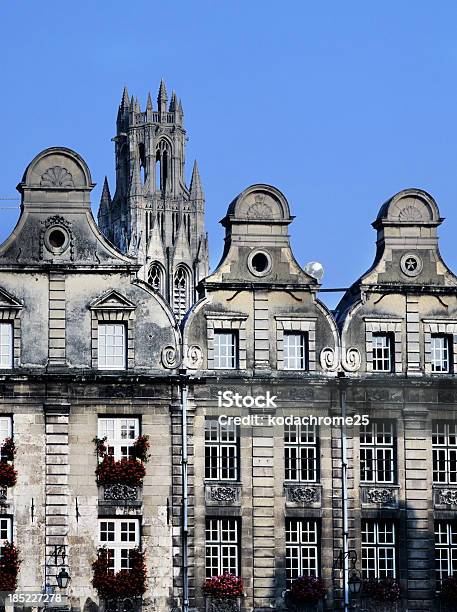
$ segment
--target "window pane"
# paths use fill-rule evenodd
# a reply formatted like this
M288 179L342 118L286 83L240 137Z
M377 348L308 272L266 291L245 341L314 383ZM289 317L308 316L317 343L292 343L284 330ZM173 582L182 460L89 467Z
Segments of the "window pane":
M395 549L396 545L395 524L391 521L362 520L361 530L362 532L362 577L368 579L396 578L396 573Z
M388 334L373 334L372 341L372 363L373 371L385 372L389 372L393 371L393 355L392 351L393 347L392 337Z
M100 323L98 329L98 365L100 369L126 369L126 356L125 333L126 329L124 324L110 324Z
M443 373L449 373L451 370L451 353L452 355L451 347L452 345L450 336L446 335L431 335L431 352L430 356L431 362L431 368L432 372Z
M392 422L388 421L371 421L369 425L360 427L360 451L361 481L366 482L389 483L395 482L395 461L394 456L395 442L394 427Z
M218 369L235 369L237 364L237 334L232 332L225 332L215 331L214 336L214 367Z
M206 538L205 553L206 577L208 578L228 572L237 575L239 574L239 557L238 520L233 518L227 519L206 519Z
M283 338L283 355L284 369L298 370L302 370L306 369L307 347L306 334L302 333L289 333L285 332Z
M286 519L286 526L285 530L286 540L286 572L288 582L301 575L319 575L318 560L319 545L318 534L317 520L296 519Z
M222 425L215 419L205 419L205 478L216 480L237 480L239 471L239 437L238 428L232 424Z
M318 454L317 449L318 439L315 426L301 425L285 425L284 432L285 472L285 481L316 482L318 477L317 470L317 460Z
M7 369L12 368L13 364L13 327L11 323L0 323L0 369Z

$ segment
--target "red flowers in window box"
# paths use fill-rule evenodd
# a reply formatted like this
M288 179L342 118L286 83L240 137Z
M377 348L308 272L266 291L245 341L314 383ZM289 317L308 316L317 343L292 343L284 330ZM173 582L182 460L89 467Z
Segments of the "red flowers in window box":
M149 459L147 452L149 448L148 436L139 436L131 447L132 453L132 457L125 457L119 460L115 460L113 456L107 454L106 438L101 439L94 438L97 456L101 459L95 471L98 485L122 484L132 486L139 486L141 485L146 472L144 465Z
M227 572L222 575L212 577L206 580L203 586L203 591L205 595L218 599L231 598L236 598L243 595L243 579Z
M101 463L98 464L96 471L97 483L100 485L121 484L133 486L137 486L141 485L145 474L145 468L142 462L140 462L133 458L123 458L117 462L112 456L105 455Z
M109 569L108 556L108 551L105 547L98 550L98 558L92 565L93 573L92 584L101 599L109 599L133 597L139 597L143 595L146 589L146 580L147 572L145 562L145 554L137 548L130 551L130 569L123 569L116 573Z
M17 587L17 577L20 563L16 547L12 543L8 543L1 547L0 566L0 591L11 592L15 591Z
M397 581L391 578L384 578L382 579L373 579L364 581L363 586L363 592L366 596L371 597L375 600L381 602L391 602L393 603L399 601L401 597L401 591L400 586Z
M16 484L17 476L17 472L9 461L14 461L14 457L16 453L15 444L11 438L6 438L3 444L0 448L0 487L11 487Z
M307 575L298 577L291 582L290 595L295 604L316 604L326 596L326 589L324 580L316 576L305 576Z

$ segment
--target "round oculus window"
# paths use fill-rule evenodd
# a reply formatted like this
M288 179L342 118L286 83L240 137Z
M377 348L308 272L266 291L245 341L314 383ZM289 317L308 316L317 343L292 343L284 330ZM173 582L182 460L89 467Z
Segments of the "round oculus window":
M59 226L55 226L47 229L44 239L45 245L48 250L52 253L56 255L62 254L67 248L70 242L70 238L68 232L64 227Z
M422 270L423 266L421 258L417 254L413 253L407 253L402 256L400 263L401 270L406 276L413 277L419 275Z
M258 250L251 253L248 258L248 267L251 273L257 276L266 276L270 271L272 266L271 257L267 252Z

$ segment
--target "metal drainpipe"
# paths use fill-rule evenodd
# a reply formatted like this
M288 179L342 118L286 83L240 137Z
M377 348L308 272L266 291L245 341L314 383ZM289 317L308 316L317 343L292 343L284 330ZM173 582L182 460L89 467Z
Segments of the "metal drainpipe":
M345 612L349 610L349 529L348 506L348 497L347 474L348 470L347 447L346 416L346 381L340 377L339 382L339 391L341 414L342 419L341 432L342 471L342 496L343 528L343 591L344 593L343 608Z
M187 380L186 371L184 368L180 373L181 407L182 445L182 456L181 460L182 472L182 561L183 583L183 612L188 612L189 606L188 562L188 460L187 437L187 403L188 385Z

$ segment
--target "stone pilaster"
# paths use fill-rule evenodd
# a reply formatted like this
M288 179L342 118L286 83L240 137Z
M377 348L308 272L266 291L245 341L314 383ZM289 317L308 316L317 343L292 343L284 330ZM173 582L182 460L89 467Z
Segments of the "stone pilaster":
M407 373L410 375L421 375L420 362L419 326L419 295L407 295L406 300L406 325L407 347Z
M405 484L406 540L408 544L407 553L407 565L406 572L409 609L426 611L433 608L430 578L432 574L426 565L424 566L423 559L431 558L433 543L433 535L429 527L429 507L431 503L431 488L428 481L429 463L430 459L427 440L427 425L426 421L428 413L415 407L404 408L404 425L405 471L406 475Z
M254 291L254 368L260 370L269 369L270 365L269 314L268 291Z
M254 608L270 608L274 602L275 570L275 540L273 535L275 528L275 490L274 467L274 427L254 427L252 442L252 514L253 548L253 586Z
M45 424L45 442L46 446L45 465L45 541L48 579L51 586L56 584L55 576L59 573L62 560L60 556L56 565L53 556L56 547L62 547L68 560L68 499L69 495L68 478L69 471L68 452L69 417L70 405L64 402L57 403L44 404Z
M65 365L66 359L66 332L65 328L66 322L66 303L65 274L54 272L49 272L49 316L48 318L49 334L48 355L49 365L54 366Z

